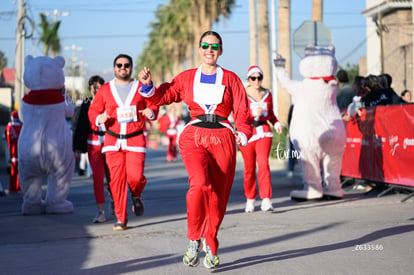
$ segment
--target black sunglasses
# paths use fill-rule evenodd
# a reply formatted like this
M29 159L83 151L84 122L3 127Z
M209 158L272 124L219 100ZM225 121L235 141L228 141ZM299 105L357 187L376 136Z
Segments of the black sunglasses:
M125 69L126 67L126 69L130 67L131 64L129 63L121 64L123 63L117 63L116 66L118 68L122 68L123 65Z
M264 80L263 79L263 76L259 76L257 77L249 77L252 81L256 81L256 79L260 81Z

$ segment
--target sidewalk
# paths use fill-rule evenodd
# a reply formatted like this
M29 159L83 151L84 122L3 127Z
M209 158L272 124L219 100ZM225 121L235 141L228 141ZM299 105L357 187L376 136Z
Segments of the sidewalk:
M236 274L411 274L414 269L414 200L410 199L403 203L399 202L406 194L391 193L379 198L375 192L366 195L356 190L346 192L344 199L339 201L318 201L298 203L289 200L289 193L292 189L301 188L300 174L297 169L292 179L286 179L283 163L272 163L273 198L274 212L262 212L258 201L254 213L244 214L243 177L243 165L239 158L235 180L226 214L219 233L221 266L212 273ZM186 213L185 196L188 187L186 172L180 159L174 163L166 162L164 148L148 151L147 164L145 172L148 183L143 195L146 211L144 217L134 217L129 207L129 229L121 232L113 232L111 228L116 219L108 214L110 220L102 224L91 223L96 211L91 178L74 176L69 198L75 205L75 213L65 215L21 216L20 211L21 195L0 196L0 274L206 274L211 272L201 265L196 268L185 267L182 263L182 256L186 248ZM6 188L8 175L1 169L0 178Z

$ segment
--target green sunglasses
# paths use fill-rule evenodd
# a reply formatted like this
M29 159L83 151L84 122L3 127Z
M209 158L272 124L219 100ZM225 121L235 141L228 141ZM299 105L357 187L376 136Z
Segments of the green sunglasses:
M202 49L207 50L209 47L211 45L212 50L217 51L220 47L220 45L216 43L210 44L205 42L203 42L200 44Z

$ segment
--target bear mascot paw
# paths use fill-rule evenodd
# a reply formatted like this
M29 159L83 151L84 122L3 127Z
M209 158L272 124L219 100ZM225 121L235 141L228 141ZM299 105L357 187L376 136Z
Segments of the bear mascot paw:
M65 62L64 58L59 56L52 58L45 56L35 57L28 55L25 59L24 82L29 91L22 99L19 114L23 124L18 143L19 169L19 179L23 195L22 214L27 215L34 215L46 213L54 214L69 213L74 212L73 204L67 198L72 179L75 161L72 149L72 138L67 119L73 117L74 107L70 100L65 97L64 79L64 73L63 69ZM47 185L46 194L42 200L42 184L46 178Z
M325 197L336 199L342 199L343 193L340 178L342 159L346 143L346 136L345 127L336 102L337 82L334 76L337 69L337 63L333 47L320 47L313 46L305 48L305 56L300 60L299 70L304 79L300 81L291 80L285 70L285 59L280 55L274 60L279 82L293 97L294 107L291 120L290 130L290 137L295 149L300 155L304 186L303 190L292 191L290 195L293 200L301 200L318 199Z

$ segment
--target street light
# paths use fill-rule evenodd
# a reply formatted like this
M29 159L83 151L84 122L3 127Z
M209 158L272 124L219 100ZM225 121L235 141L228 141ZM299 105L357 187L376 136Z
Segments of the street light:
M79 51L83 50L83 47L73 44L70 46L65 46L64 49L67 50L71 50L72 52L71 59L70 57L71 63L71 68L72 86L71 88L72 92L72 100L75 100L76 95L75 90L75 85L76 67L76 63L77 59L76 52Z
M43 12L41 13L45 15L46 16L54 16L54 22L57 22L58 16L69 16L70 14L70 12L64 12L57 10L59 9L53 9L55 10L51 13L47 12Z

